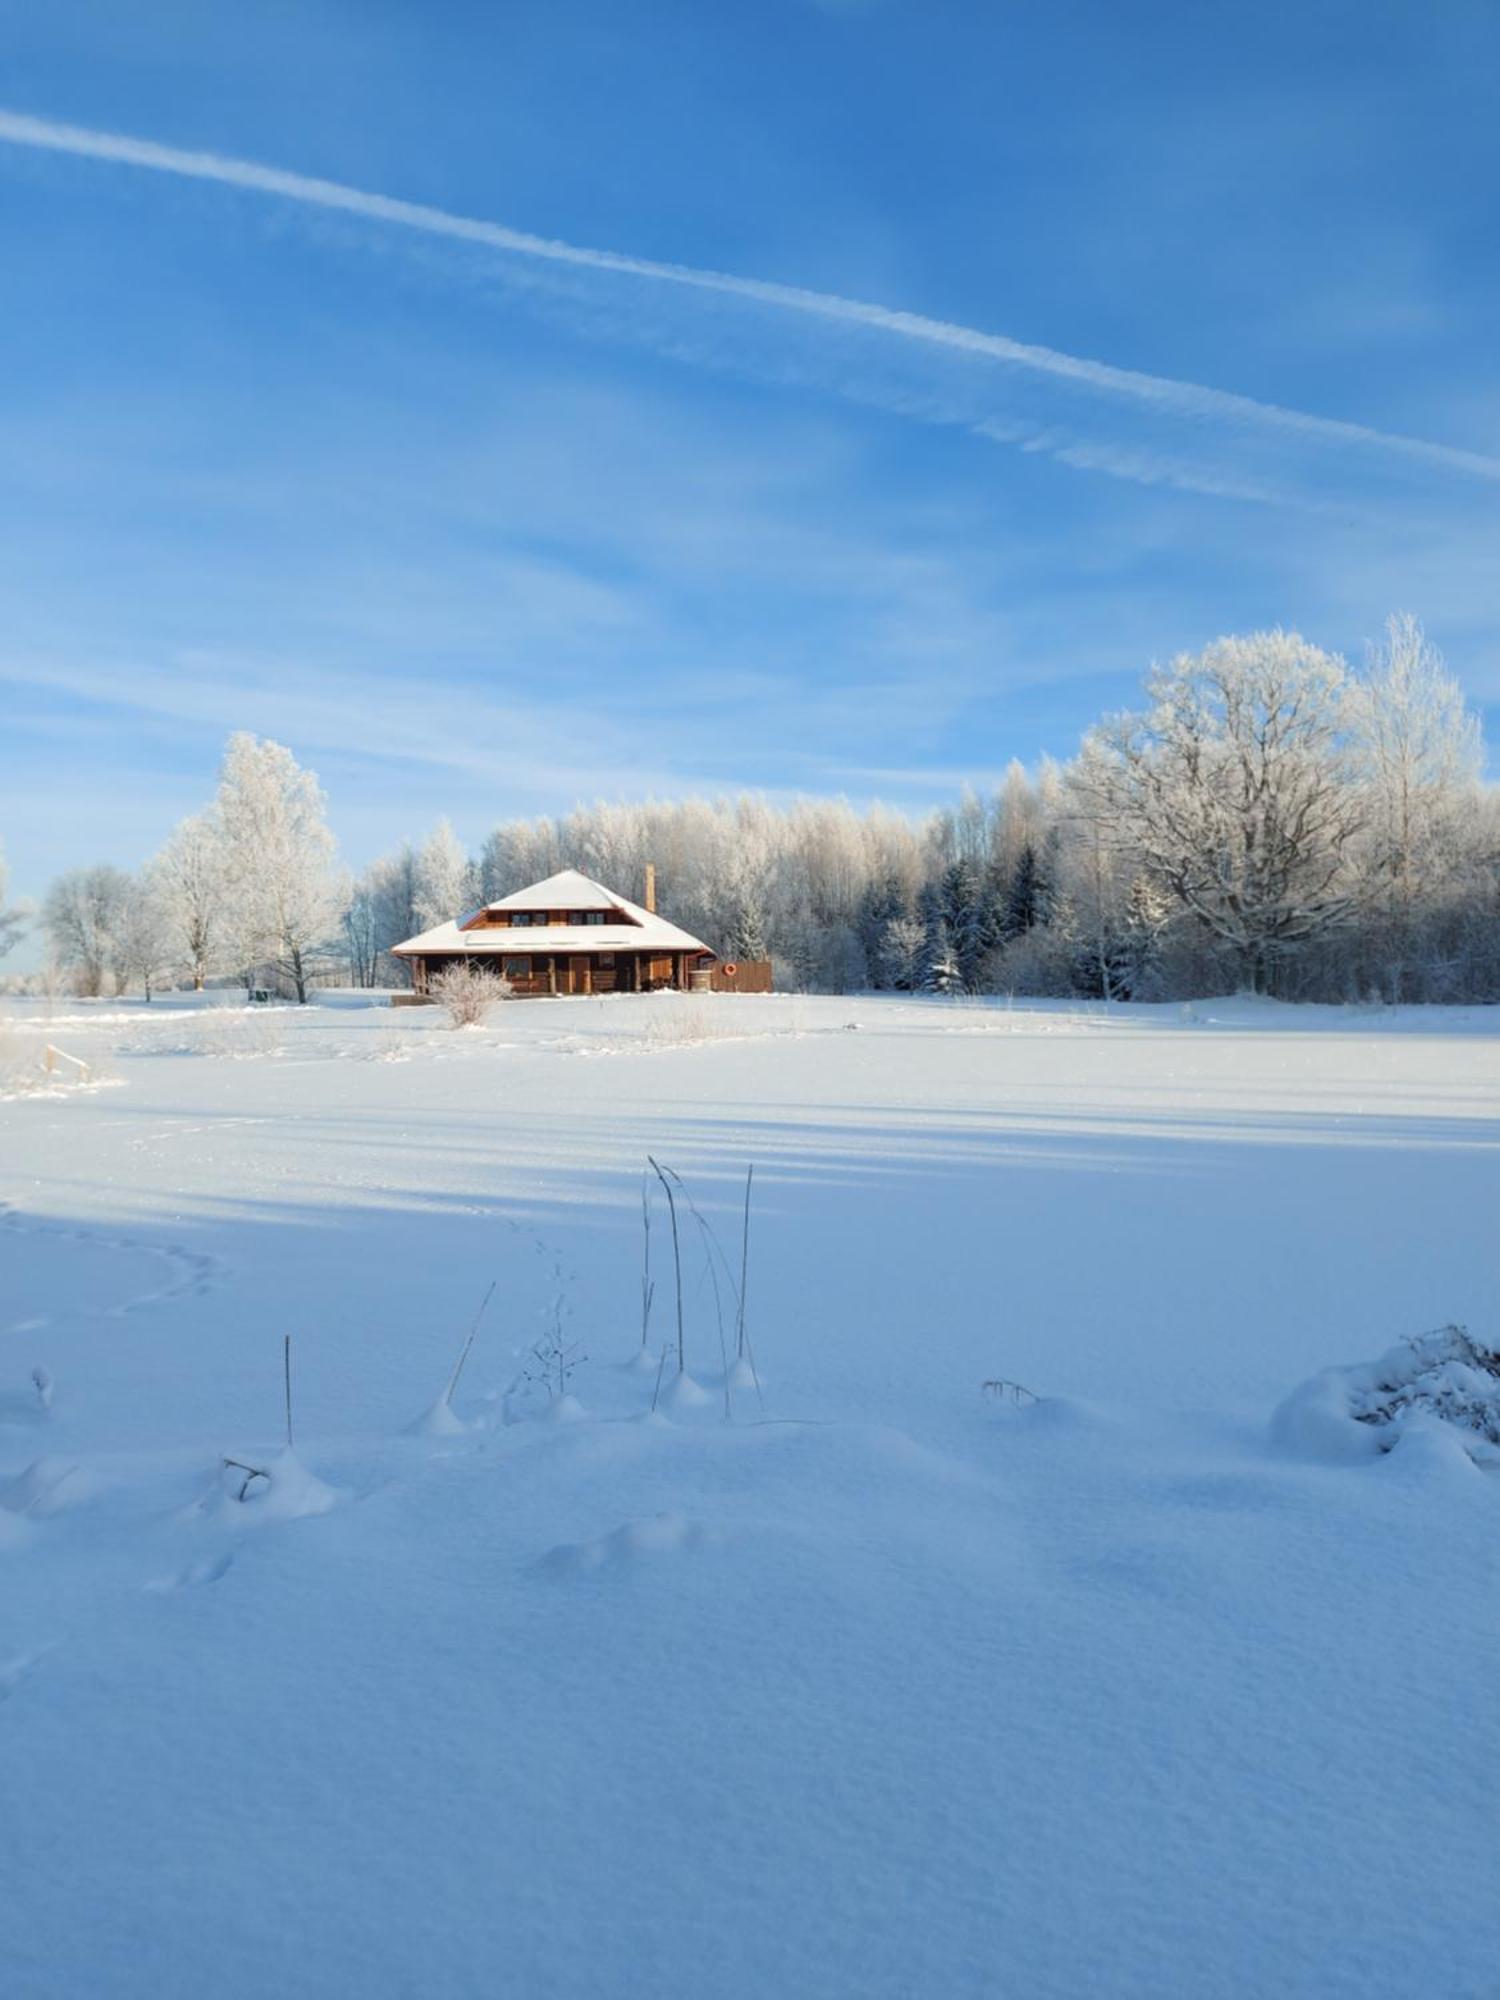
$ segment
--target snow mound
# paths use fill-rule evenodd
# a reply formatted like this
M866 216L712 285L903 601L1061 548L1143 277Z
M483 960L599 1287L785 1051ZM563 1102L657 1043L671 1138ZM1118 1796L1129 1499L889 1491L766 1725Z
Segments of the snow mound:
M274 1457L260 1461L234 1459L223 1462L222 1480L206 1502L207 1510L238 1526L253 1521L284 1521L325 1514L340 1504L345 1495L317 1478L288 1446Z
M544 1412L545 1420L555 1423L571 1423L585 1420L588 1413L580 1401L569 1393L550 1399Z
M713 1403L712 1395L684 1371L677 1374L663 1391L659 1399L660 1407L680 1411L700 1409Z
M16 1515L40 1518L60 1512L91 1497L95 1489L94 1483L74 1464L50 1458L38 1458L19 1473L0 1482L0 1508Z
M446 1395L443 1395L407 1427L407 1435L418 1437L435 1437L452 1436L466 1433L470 1428L456 1413Z
M577 1544L559 1544L542 1557L542 1570L556 1576L590 1574L606 1568L622 1567L659 1555L694 1550L703 1544L702 1528L676 1512L662 1512L649 1519L624 1523L607 1535Z
M1293 1391L1272 1415L1272 1434L1277 1444L1306 1456L1349 1462L1387 1452L1408 1436L1438 1427L1476 1463L1500 1466L1500 1353L1473 1339L1462 1326L1447 1325L1398 1344L1373 1362L1325 1370Z

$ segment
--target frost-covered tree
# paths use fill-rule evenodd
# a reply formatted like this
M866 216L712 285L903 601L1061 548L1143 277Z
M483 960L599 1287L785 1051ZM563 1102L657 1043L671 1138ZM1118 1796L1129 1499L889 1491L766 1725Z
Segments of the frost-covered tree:
M888 947L890 927L910 914L910 906L898 876L892 872L882 872L867 886L854 927L864 949L871 985L878 991L898 984Z
M303 770L285 746L241 732L229 739L215 807L224 842L226 897L237 962L243 966L269 963L290 986L299 1004L305 1002L314 960L331 946L339 931L348 890L337 869L334 839L326 823L324 798L313 773Z
M1461 690L1414 616L1397 614L1388 621L1384 643L1375 650L1351 700L1358 758L1368 803L1363 847L1372 876L1372 905L1383 933L1380 942L1388 998L1399 1001L1420 989L1426 923L1459 888L1475 851L1471 837L1483 754L1478 720L1469 713Z
M157 871L150 867L130 879L120 914L116 950L125 978L138 984L147 1003L168 976L177 956L176 928L168 915Z
M41 922L53 958L82 997L98 997L109 983L118 991L124 976L120 945L125 910L131 887L129 876L116 867L106 864L69 871L52 883L43 902Z
M881 945L881 958L884 969L884 983L896 992L918 991L922 986L926 929L921 920L914 915L904 914L892 919L886 926Z
M1038 790L1019 761L1013 760L1007 768L994 802L989 851L989 860L999 877L1007 882L1014 879L1024 848L1039 848L1045 832L1043 803Z
M1255 991L1270 991L1287 955L1347 923L1360 901L1352 850L1365 821L1365 803L1353 779L1350 688L1342 663L1291 633L1276 631L1219 641L1148 675L1149 710L1112 719L1090 734L1076 776L1077 789L1112 838L1133 848L1151 875L1236 956L1243 980Z
M952 994L962 991L963 979L944 905L941 884L932 884L923 897L923 940L919 989L927 993Z
M378 927L378 904L367 869L354 883L342 919L342 933L348 964L350 984L356 987L370 989L377 984L381 948Z
M966 852L962 852L944 869L938 884L938 900L959 974L959 984L973 991L978 987L981 964L995 941L981 865Z
M418 928L424 930L468 913L479 900L477 873L465 854L447 818L442 820L417 854L415 903Z
M1139 1000L1157 997L1163 942L1172 918L1171 905L1163 892L1142 872L1133 876L1125 898L1120 980L1122 998Z
M752 962L765 960L770 955L767 947L764 912L758 903L750 893L741 903L725 945L726 954L736 960Z
M0 844L0 957L9 951L24 932L32 914L30 906L23 902L12 905L7 902L9 883L9 870L3 846Z
M366 986L409 983L410 969L406 962L391 955L392 947L416 935L424 927L417 912L418 856L408 843L394 853L372 862L356 880L343 921L343 935L353 983Z
M152 870L161 919L171 940L175 958L190 976L195 990L203 990L207 979L216 969L225 926L225 849L222 830L210 811L187 818L174 829L153 864Z
M565 866L557 822L545 820L530 822L512 822L495 829L484 844L479 863L480 901L493 901L557 872ZM621 889L619 883L609 885Z

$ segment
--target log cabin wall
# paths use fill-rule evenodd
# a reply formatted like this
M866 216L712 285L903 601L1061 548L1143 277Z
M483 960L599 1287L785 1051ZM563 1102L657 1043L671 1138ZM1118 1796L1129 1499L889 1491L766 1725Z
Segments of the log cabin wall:
M444 954L412 959L413 992L428 996L432 979L452 964L469 964L506 979L516 996L527 997L644 991L665 987L687 990L696 954L663 952L552 953L518 950L514 953Z

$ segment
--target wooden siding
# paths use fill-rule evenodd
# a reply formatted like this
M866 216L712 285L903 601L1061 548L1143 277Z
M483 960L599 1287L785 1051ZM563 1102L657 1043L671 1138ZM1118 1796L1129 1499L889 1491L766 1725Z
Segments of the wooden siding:
M707 989L714 992L769 993L773 991L772 964L770 960L749 961L741 959L714 963L707 970Z
M439 953L411 958L414 995L426 996L430 979L452 964L468 964L506 979L516 995L525 997L642 991L660 987L688 988L698 954L691 952L638 952L617 950L597 953L550 953L538 948L523 949L519 937L514 952L475 954ZM503 972L507 960L526 960L527 972ZM538 946L545 938L545 930L538 926L534 933Z

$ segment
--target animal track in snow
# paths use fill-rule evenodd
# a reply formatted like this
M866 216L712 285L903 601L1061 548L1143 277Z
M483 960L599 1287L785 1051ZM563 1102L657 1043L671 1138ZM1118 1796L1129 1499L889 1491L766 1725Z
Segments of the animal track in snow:
M80 1307L75 1314L30 1316L0 1328L0 1335L42 1331L59 1316L116 1319L190 1295L206 1295L222 1267L214 1256L177 1245L149 1243L126 1235L116 1235L78 1225L58 1224L25 1215L10 1203L0 1203L0 1227L22 1234L87 1245L96 1248L153 1257L164 1262L172 1274L167 1283L104 1307Z

